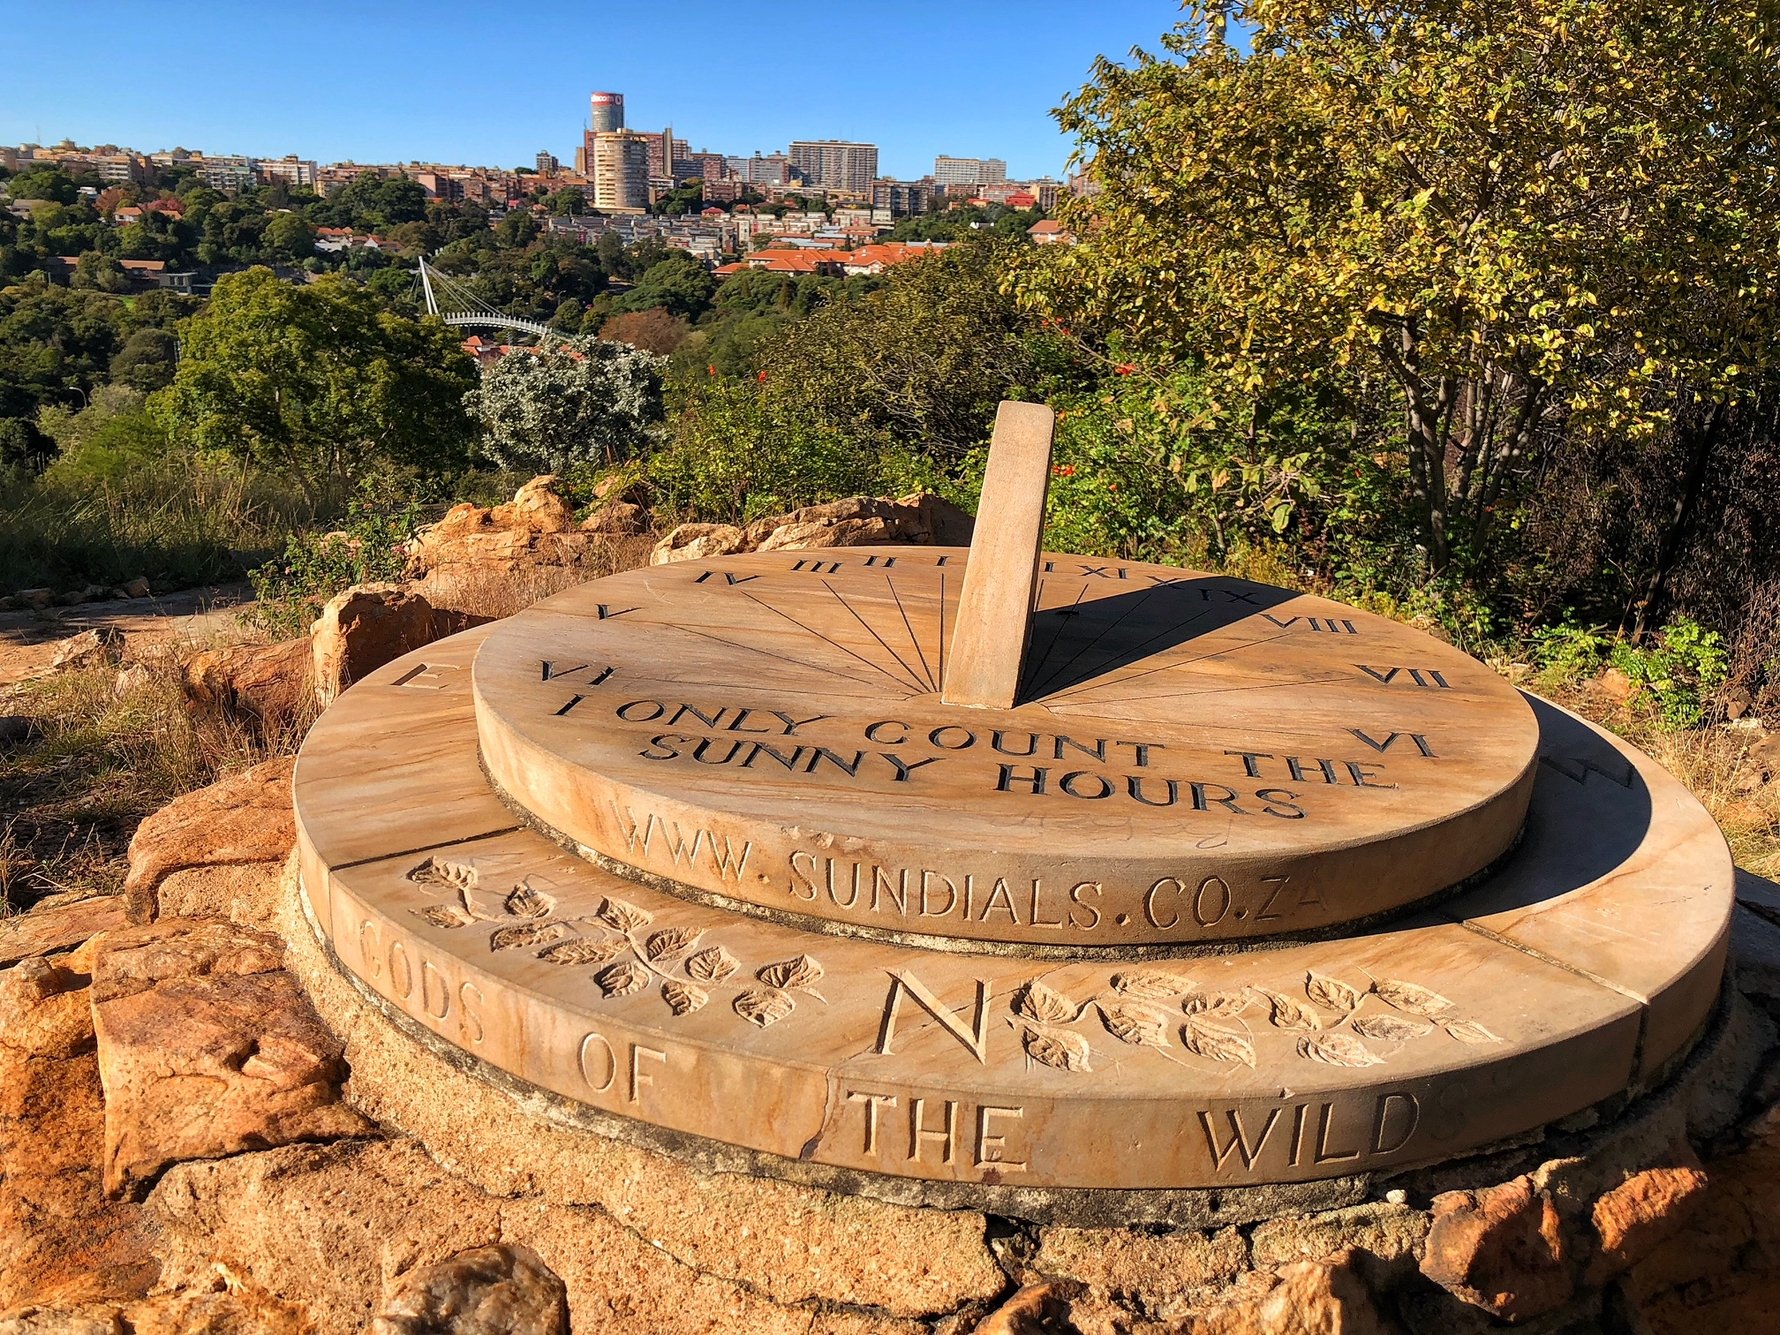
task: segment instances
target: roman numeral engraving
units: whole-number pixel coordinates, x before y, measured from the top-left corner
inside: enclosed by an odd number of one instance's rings
[[[613,610],[606,603],[598,603],[597,608],[597,620],[603,620],[624,615],[640,609],[636,607],[631,607]]]
[[[1358,633],[1354,623],[1349,620],[1338,620],[1330,618],[1303,617],[1295,616],[1282,620],[1269,613],[1263,613],[1262,617],[1280,629],[1286,629],[1301,621],[1305,622],[1309,631],[1318,632],[1354,635]]]
[[[1423,757],[1435,758],[1436,754],[1431,747],[1425,735],[1417,733],[1392,732],[1381,741],[1374,738],[1361,729],[1349,729],[1351,734],[1374,750],[1381,753],[1385,752],[1402,739],[1407,738]]]
[[[790,568],[793,572],[802,571],[819,574],[833,574],[839,572],[842,562],[826,562],[804,559],[799,559]]]
[[[740,576],[728,571],[720,572],[707,570],[702,573],[692,582],[702,584],[720,577],[724,580],[727,586],[733,586],[759,578],[755,575]]]
[[[1400,679],[1416,687],[1431,689],[1452,689],[1440,670],[1428,668],[1413,668],[1396,666],[1386,667],[1375,667],[1363,664],[1354,664],[1357,668],[1380,683],[1388,685]]]
[[[1571,757],[1563,760],[1547,755],[1540,755],[1541,762],[1570,780],[1579,784],[1586,784],[1591,775],[1598,775],[1624,789],[1632,789],[1635,779],[1635,769],[1629,762],[1625,762],[1623,772],[1615,772],[1598,764],[1594,760],[1580,757]]]
[[[546,682],[564,678],[576,673],[590,670],[592,665],[584,663],[566,668],[558,668],[554,660],[540,660],[541,675],[539,680]],[[576,684],[581,685],[598,686],[611,677],[615,669],[610,666],[606,666],[590,679]]]

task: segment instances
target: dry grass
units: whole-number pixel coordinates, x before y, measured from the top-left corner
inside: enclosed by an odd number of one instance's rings
[[[121,887],[128,841],[142,818],[174,797],[295,745],[301,734],[265,738],[252,723],[188,710],[175,659],[169,655],[125,668],[101,667],[58,673],[17,686],[0,701],[0,711],[30,720],[30,736],[0,751],[0,810],[6,813],[0,832],[0,912],[16,911],[52,893],[74,890],[105,894]]]

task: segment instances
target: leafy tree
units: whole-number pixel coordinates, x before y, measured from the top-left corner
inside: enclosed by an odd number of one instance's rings
[[[608,320],[600,330],[600,339],[623,343],[660,356],[670,355],[685,342],[692,331],[687,323],[661,308],[653,308],[648,310],[617,315]]]
[[[552,194],[548,195],[544,201],[552,214],[559,217],[569,217],[584,214],[588,208],[584,193],[577,187],[566,187]]]
[[[1035,352],[1034,325],[1000,289],[1006,253],[994,245],[959,246],[888,270],[880,287],[856,301],[823,305],[804,321],[793,324],[764,360],[764,373],[777,394],[816,421],[955,459],[985,440],[1000,399],[1035,393],[1043,373]]]
[[[171,383],[178,358],[178,341],[172,332],[163,328],[145,327],[131,332],[116,355],[112,358],[108,373],[113,382],[126,385],[145,393],[162,388]]]
[[[0,291],[0,417],[31,417],[42,404],[72,402],[99,383],[123,340],[129,313],[120,300],[106,293],[60,288],[40,276]]]
[[[100,251],[88,251],[79,256],[70,285],[78,289],[92,289],[113,293],[126,292],[131,284],[118,262]]]
[[[35,472],[43,468],[54,455],[55,447],[53,440],[47,436],[31,421],[21,418],[0,418],[0,477],[9,471]]]
[[[1162,39],[1167,57],[1097,65],[1094,81],[1060,111],[1063,127],[1080,138],[1098,194],[1064,205],[1077,246],[1048,248],[1031,291],[1049,313],[1128,339],[1148,360],[1203,359],[1222,401],[1314,382],[1339,387],[1359,428],[1396,454],[1431,569],[1480,573],[1555,455],[1593,434],[1646,439],[1686,419],[1709,441],[1723,405],[1765,390],[1776,366],[1780,279],[1780,123],[1774,116],[1780,9],[1750,0],[1722,6],[1699,0],[1525,0],[1521,3],[1254,0],[1188,5],[1189,20]],[[1252,34],[1248,54],[1224,43],[1225,17]]]
[[[686,251],[674,251],[647,269],[635,287],[620,299],[618,306],[621,311],[639,311],[662,307],[672,316],[689,320],[697,319],[709,308],[716,286],[716,280],[703,263]]]
[[[184,354],[171,387],[156,396],[155,409],[171,431],[198,447],[251,460],[291,480],[312,504],[337,501],[371,468],[389,461],[435,472],[462,466],[472,427],[462,408],[463,395],[475,384],[474,364],[462,353],[457,334],[435,320],[415,321],[381,310],[374,294],[336,274],[302,286],[283,283],[268,269],[255,268],[219,279],[208,307],[181,327]]]
[[[501,468],[561,473],[578,464],[615,462],[640,454],[649,443],[652,425],[662,419],[661,375],[665,360],[624,344],[589,339],[554,345],[539,354],[514,352],[485,369],[480,385],[465,396],[465,405],[483,426],[482,452]]]
[[[315,228],[301,215],[291,211],[272,215],[266,224],[262,239],[264,247],[276,258],[293,261],[300,261],[314,254]]]
[[[77,182],[58,168],[46,167],[22,171],[12,178],[8,187],[12,198],[23,200],[45,200],[63,204],[73,204],[78,197]]]

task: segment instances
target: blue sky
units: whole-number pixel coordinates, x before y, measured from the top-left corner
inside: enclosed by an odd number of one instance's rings
[[[148,151],[179,145],[209,151],[375,161],[433,160],[509,166],[529,163],[539,147],[570,160],[594,88],[624,92],[630,126],[654,130],[669,122],[694,147],[738,153],[781,148],[792,138],[862,139],[880,144],[880,170],[909,178],[930,171],[934,154],[1005,157],[1016,177],[1061,173],[1069,151],[1048,111],[1084,81],[1097,54],[1122,58],[1134,44],[1150,47],[1179,14],[1168,0],[897,1],[868,7],[810,3],[631,3],[537,0],[525,5],[453,0],[374,0],[370,4],[194,3],[189,0],[0,0],[0,142],[113,142]]]

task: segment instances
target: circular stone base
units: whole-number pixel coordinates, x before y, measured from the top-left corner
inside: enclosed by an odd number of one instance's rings
[[[883,1196],[1020,1213],[1069,1193],[1120,1200],[1134,1218],[1154,1193],[1336,1181],[1452,1159],[1565,1119],[1645,1085],[1692,1044],[1718,992],[1731,898],[1729,851],[1702,809],[1652,761],[1588,724],[1536,700],[1541,760],[1522,847],[1496,875],[1436,910],[1343,940],[1134,964],[965,956],[805,932],[698,904],[596,868],[517,824],[478,768],[468,667],[487,630],[435,644],[359,682],[317,724],[298,763],[295,784],[303,894],[339,968],[439,1047],[458,1050],[492,1078],[567,1101],[610,1129],[693,1160]]]
[[[823,553],[772,552],[629,571],[550,598],[490,631],[473,665],[477,736],[490,779],[530,823],[587,854],[791,923],[988,950],[1153,948],[1306,936],[1400,912],[1451,890],[1499,860],[1518,836],[1533,783],[1540,726],[1520,694],[1484,665],[1408,626],[1309,595],[1170,567],[1044,555],[1022,690],[1009,709],[948,704],[944,664],[958,634],[959,590],[971,555],[961,549],[883,547]]]

